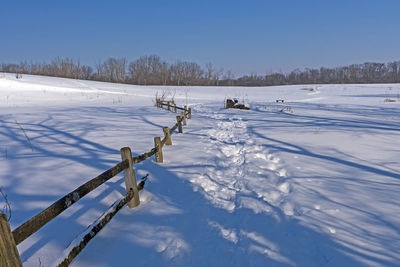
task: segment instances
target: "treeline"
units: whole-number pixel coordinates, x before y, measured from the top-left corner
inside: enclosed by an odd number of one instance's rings
[[[307,69],[303,71],[295,70],[287,74],[278,73],[274,73],[262,76],[256,75],[243,76],[235,80],[235,85],[252,86],[265,86],[278,85],[301,84],[336,84],[365,83],[400,83],[400,61],[396,61],[385,64],[369,62],[361,64],[354,64],[349,66],[332,68]]]
[[[171,64],[163,60],[158,56],[153,55],[141,57],[129,63],[125,58],[109,58],[103,62],[97,63],[94,67],[81,64],[79,60],[57,58],[50,63],[29,63],[25,61],[18,64],[0,64],[0,71],[5,72],[40,75],[79,79],[143,85],[181,85],[232,86],[264,86],[298,84],[350,83],[400,83],[400,61],[391,62],[386,64],[382,63],[374,63],[354,64],[349,66],[333,68],[306,69],[302,71],[297,69],[289,73],[274,73],[263,75],[253,74],[235,78],[231,70],[216,69],[211,63],[206,64],[204,68],[195,62],[179,61]]]
[[[194,62],[180,61],[170,64],[155,55],[144,56],[130,63],[124,58],[110,58],[102,62],[98,63],[93,67],[81,64],[79,60],[57,58],[50,63],[29,63],[25,61],[18,64],[0,64],[0,71],[5,72],[40,75],[79,79],[131,84],[146,85],[211,85],[218,86],[221,80],[230,80],[233,86],[233,75],[231,71],[224,73],[222,69],[217,70],[211,63],[206,64],[205,68]]]

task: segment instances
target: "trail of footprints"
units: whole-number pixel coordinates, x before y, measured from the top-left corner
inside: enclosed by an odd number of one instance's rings
[[[267,151],[265,147],[255,144],[250,135],[247,128],[247,123],[240,118],[235,116],[228,118],[222,114],[210,113],[210,117],[217,121],[217,127],[207,131],[210,141],[205,149],[209,153],[214,155],[213,162],[210,162],[211,167],[206,168],[205,172],[196,181],[204,191],[207,198],[215,205],[231,212],[238,208],[247,208],[251,209],[255,212],[270,212],[272,207],[279,207],[288,215],[293,215],[293,208],[287,203],[285,203],[285,197],[290,191],[290,185],[285,179],[287,173],[280,162],[280,159]]]

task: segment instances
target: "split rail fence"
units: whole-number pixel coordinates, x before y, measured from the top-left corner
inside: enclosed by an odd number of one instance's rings
[[[126,203],[130,208],[134,208],[140,204],[139,193],[144,187],[146,176],[138,185],[133,165],[141,162],[154,155],[157,163],[163,163],[163,154],[162,149],[164,145],[172,145],[171,135],[177,128],[179,133],[183,133],[182,125],[187,125],[186,118],[191,119],[191,108],[183,107],[179,107],[172,101],[164,101],[157,99],[156,106],[161,108],[166,107],[170,111],[172,107],[175,111],[182,110],[179,116],[176,116],[177,123],[171,128],[163,127],[164,138],[158,137],[154,137],[154,146],[149,152],[133,157],[130,147],[125,147],[120,149],[122,161],[106,171],[77,188],[54,203],[12,231],[5,214],[0,214],[0,267],[22,266],[22,264],[17,247],[18,245],[76,202],[87,194],[118,174],[124,171],[125,184],[127,193],[118,203],[112,207],[111,211],[101,218],[82,239],[79,244],[72,248],[67,257],[57,266],[68,266],[71,261],[79,254],[88,243],[113,217]]]

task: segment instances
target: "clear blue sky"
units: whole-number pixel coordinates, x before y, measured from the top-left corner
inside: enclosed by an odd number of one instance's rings
[[[253,73],[264,74],[271,71],[288,71],[298,68],[328,66],[338,66],[369,61],[386,62],[400,59],[400,0],[241,0],[196,0],[133,0],[129,1],[117,0],[36,0],[2,0],[0,6],[0,62],[16,63],[22,60],[35,61],[49,61],[57,56],[78,59],[83,63],[92,65],[109,57],[125,57],[130,61],[144,55],[156,54],[171,63],[178,59],[194,61],[202,65],[211,62],[219,68],[232,69],[235,74]]]

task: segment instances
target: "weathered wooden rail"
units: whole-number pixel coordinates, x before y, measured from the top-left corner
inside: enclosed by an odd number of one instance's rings
[[[191,110],[190,106],[189,109],[186,105],[182,108],[183,107],[178,107],[174,101],[175,100],[167,101],[156,98],[156,106],[162,108],[166,107],[167,111],[172,111],[172,108],[175,113],[177,113],[177,110],[181,110],[186,113],[188,114],[188,119],[191,119]]]
[[[171,133],[178,129],[179,134],[183,132],[181,124],[186,125],[186,117],[191,118],[191,109],[186,107],[177,107],[174,102],[174,110],[183,110],[180,116],[176,117],[177,123],[170,128],[166,127],[163,128],[164,138],[158,137],[154,137],[154,147],[149,151],[138,156],[132,157],[132,153],[130,147],[125,147],[120,149],[121,156],[122,160],[114,166],[101,174],[82,185],[58,200],[48,207],[12,231],[5,215],[0,213],[0,267],[23,266],[16,246],[22,242],[75,203],[84,196],[123,171],[125,180],[126,191],[126,195],[109,213],[104,216],[102,220],[93,227],[88,234],[84,236],[82,241],[69,252],[68,257],[61,262],[59,266],[67,266],[79,253],[86,245],[111,219],[127,202],[130,208],[134,208],[140,204],[139,191],[143,189],[145,180],[137,184],[134,168],[134,164],[139,163],[154,155],[156,163],[163,163],[163,156],[162,149],[164,145],[172,145]]]

